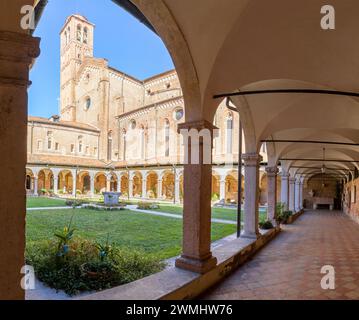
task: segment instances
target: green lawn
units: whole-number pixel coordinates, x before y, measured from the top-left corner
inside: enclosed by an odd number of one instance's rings
[[[77,209],[63,210],[58,210],[31,211],[27,212],[27,243],[47,239],[53,238],[54,231],[62,229],[70,220],[73,213],[74,217],[73,223],[77,229],[76,234],[79,236],[97,241],[105,242],[109,233],[110,241],[118,245],[142,249],[149,253],[153,253],[164,259],[178,255],[181,251],[182,235],[182,220],[152,215],[125,210],[107,212],[84,209]],[[212,226],[212,241],[217,240],[235,232],[235,225],[213,223]]]
[[[212,218],[222,219],[225,220],[236,221],[237,219],[237,213],[236,209],[224,208],[219,208],[213,207],[212,210]],[[183,213],[183,207],[179,206],[171,205],[161,205],[160,203],[160,207],[161,208],[153,210],[156,211],[165,212],[173,214],[177,214],[182,215]],[[259,213],[260,218],[262,217],[266,217],[266,210],[261,210]],[[243,222],[244,214],[243,209],[242,211],[241,219]]]
[[[28,197],[27,200],[26,207],[29,208],[48,207],[54,207],[65,206],[65,200],[61,199],[54,199],[43,197]]]

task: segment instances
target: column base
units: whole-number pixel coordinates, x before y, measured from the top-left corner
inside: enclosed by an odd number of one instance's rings
[[[258,232],[253,232],[243,231],[240,236],[241,238],[254,239],[258,239],[260,236],[259,232],[257,233]]]
[[[196,272],[197,273],[204,274],[216,267],[217,263],[217,259],[211,255],[206,259],[202,260],[192,258],[184,256],[183,254],[180,258],[176,259],[175,264],[176,267],[190,271]]]

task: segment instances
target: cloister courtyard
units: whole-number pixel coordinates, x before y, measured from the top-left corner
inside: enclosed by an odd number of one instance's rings
[[[357,0],[331,0],[330,6],[321,0],[290,1],[286,0],[138,0],[68,1],[65,7],[62,0],[1,0],[0,5],[0,161],[3,187],[0,193],[0,299],[15,300],[59,299],[101,300],[179,300],[208,299],[225,301],[251,299],[309,300],[324,299],[359,300],[359,83],[357,77],[359,46],[357,39],[359,4]]]

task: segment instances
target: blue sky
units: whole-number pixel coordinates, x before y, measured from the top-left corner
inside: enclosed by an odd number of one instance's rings
[[[83,15],[96,25],[95,32],[94,55],[108,59],[111,66],[140,79],[146,78],[173,68],[173,63],[165,47],[160,38],[138,21],[110,0],[50,0],[33,36],[41,37],[41,54],[30,73],[30,78],[33,83],[29,90],[29,115],[47,117],[59,113],[58,106],[60,70],[60,42],[59,33],[67,17],[72,14],[78,13]]]

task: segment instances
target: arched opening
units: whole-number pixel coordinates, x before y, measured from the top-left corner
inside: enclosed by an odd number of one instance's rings
[[[155,172],[149,172],[147,175],[147,193],[146,197],[152,199],[158,198],[158,174]]]
[[[121,195],[123,198],[127,198],[129,195],[129,185],[128,176],[127,174],[123,174],[122,176],[121,174],[121,182],[120,180],[121,186]]]
[[[106,191],[107,185],[107,183],[106,174],[102,172],[95,174],[95,194],[101,194]]]
[[[67,170],[63,170],[59,172],[58,183],[58,193],[61,195],[68,195],[72,194],[73,188],[73,177],[71,171]]]
[[[162,197],[166,200],[172,200],[174,199],[175,191],[175,178],[173,172],[170,172],[168,171],[164,173],[162,180]]]
[[[136,172],[133,177],[133,197],[138,198],[142,196],[142,174],[140,172]]]

